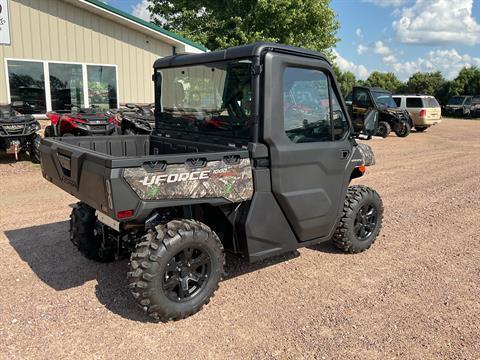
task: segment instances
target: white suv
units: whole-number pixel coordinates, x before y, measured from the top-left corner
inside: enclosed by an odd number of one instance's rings
[[[393,95],[393,98],[398,107],[405,109],[409,112],[413,120],[416,131],[422,132],[431,126],[441,122],[441,108],[435,97],[427,95]]]

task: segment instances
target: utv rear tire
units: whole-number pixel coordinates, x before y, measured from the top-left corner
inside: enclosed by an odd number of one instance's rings
[[[335,245],[344,251],[350,253],[358,253],[367,250],[375,241],[380,231],[383,217],[383,204],[381,198],[375,190],[365,186],[350,186],[347,191],[341,220],[334,234],[333,239]]]
[[[383,138],[387,138],[389,135],[391,131],[391,127],[389,123],[384,121],[380,121],[377,128],[376,135],[381,137]]]
[[[97,231],[97,218],[95,214],[95,210],[86,204],[79,201],[73,208],[70,218],[70,239],[80,252],[86,258],[100,262],[110,262],[115,260],[115,251],[112,249],[105,250],[102,246],[103,239],[102,234]]]
[[[395,130],[395,134],[399,137],[406,137],[410,134],[411,130],[411,126],[409,123],[405,123],[400,130]]]
[[[164,322],[183,319],[197,312],[210,300],[218,286],[224,266],[224,256],[223,247],[217,235],[206,225],[193,220],[175,220],[163,225],[157,226],[155,230],[150,230],[144,235],[131,256],[130,269],[127,276],[131,292],[136,301],[149,316]]]
[[[36,164],[40,163],[40,149],[39,151],[40,145],[40,138],[37,134],[31,141],[29,152],[29,155],[31,162]]]

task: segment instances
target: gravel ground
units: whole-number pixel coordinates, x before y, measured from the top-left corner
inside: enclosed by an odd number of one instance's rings
[[[15,163],[5,156],[0,157],[0,282],[2,286],[0,305],[0,358],[126,358],[206,358],[427,359],[480,359],[480,252],[479,189],[480,167],[475,165],[480,155],[480,121],[447,120],[422,134],[413,133],[405,139],[392,136],[385,140],[375,139],[369,142],[376,152],[377,165],[368,169],[362,182],[375,188],[383,197],[385,208],[384,226],[378,240],[368,252],[353,256],[340,253],[329,243],[306,249],[260,267],[233,261],[228,265],[229,278],[223,281],[212,302],[199,313],[185,320],[166,324],[151,322],[134,304],[126,287],[126,261],[110,264],[98,264],[82,258],[69,241],[67,219],[75,199],[42,179],[39,168],[26,160]]]

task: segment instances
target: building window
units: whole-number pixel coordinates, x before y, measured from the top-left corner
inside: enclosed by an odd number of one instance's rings
[[[74,107],[88,107],[95,106],[107,109],[113,109],[118,107],[117,75],[117,69],[115,65],[102,65],[71,63],[6,59],[8,71],[8,82],[10,94],[10,102],[26,102],[30,113],[43,114],[51,110],[55,111],[70,110]]]
[[[8,60],[7,63],[11,102],[25,102],[29,104],[31,109],[29,112],[37,114],[46,112],[45,81],[43,62],[21,61]]]
[[[76,64],[49,63],[50,90],[51,96],[52,110],[69,110],[73,107],[84,107],[83,91],[83,76],[82,65]]]
[[[116,68],[111,66],[105,66],[87,65],[88,83],[88,90],[90,107],[93,105],[98,107],[107,109],[109,108],[117,108],[117,91]]]

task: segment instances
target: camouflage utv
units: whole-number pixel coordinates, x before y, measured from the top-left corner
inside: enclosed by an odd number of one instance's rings
[[[150,135],[128,135],[113,137],[69,137],[43,139],[41,146],[42,171],[45,178],[81,200],[72,211],[70,222],[70,240],[86,257],[100,261],[109,261],[130,255],[128,282],[134,299],[150,316],[163,321],[182,319],[200,310],[211,298],[224,271],[225,250],[252,262],[330,240],[343,251],[355,253],[368,249],[376,239],[382,223],[383,208],[380,196],[373,190],[362,185],[349,186],[352,179],[361,177],[368,166],[375,163],[370,146],[357,144],[353,137],[353,129],[330,64],[321,53],[267,42],[201,54],[173,56],[157,60],[154,65],[155,107],[155,131]]]

